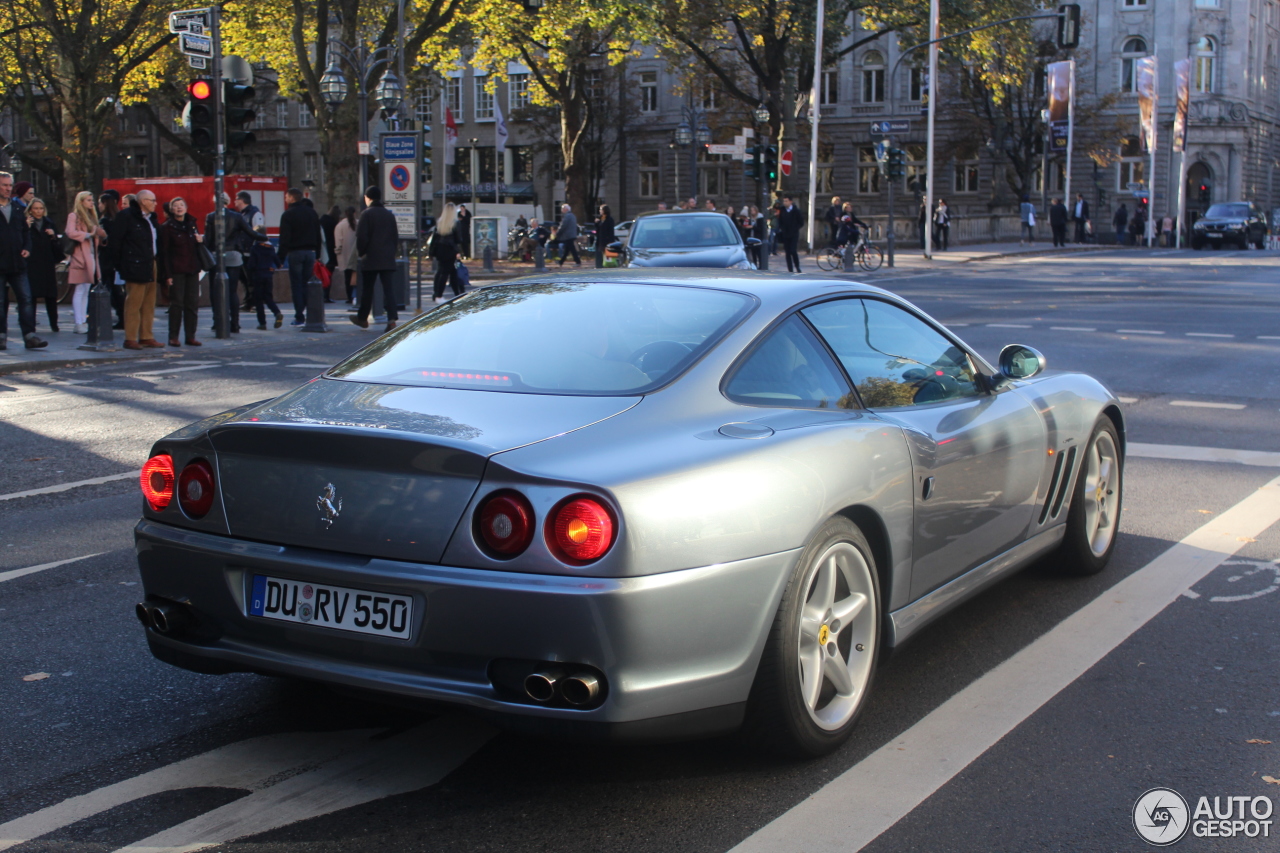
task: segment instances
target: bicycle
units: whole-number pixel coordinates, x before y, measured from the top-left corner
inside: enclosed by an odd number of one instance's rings
[[[883,251],[878,247],[867,242],[865,234],[860,234],[856,244],[852,247],[854,260],[858,266],[867,271],[873,271],[879,269],[883,262]],[[849,246],[845,244],[834,248],[829,247],[819,251],[816,256],[816,261],[820,269],[827,271],[832,271],[843,267],[844,258]]]

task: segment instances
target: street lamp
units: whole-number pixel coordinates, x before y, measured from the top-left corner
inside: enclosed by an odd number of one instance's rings
[[[320,81],[320,87],[323,100],[332,109],[336,110],[346,98],[349,92],[349,84],[336,59],[331,57],[331,61]]]
[[[403,89],[399,79],[391,69],[387,67],[375,91],[375,98],[387,116],[394,117],[400,108],[403,97]]]
[[[362,39],[354,49],[334,37],[328,43],[330,62],[320,82],[322,98],[331,110],[336,110],[349,94],[350,87],[339,61],[346,63],[353,70],[359,103],[359,136],[363,147],[360,156],[360,191],[368,184],[368,94],[366,81],[379,67],[389,66],[395,51],[391,46],[383,46],[369,53]],[[390,115],[400,108],[403,90],[398,77],[387,68],[376,88],[375,96],[381,108]]]
[[[756,121],[761,124],[767,123],[770,117],[770,113],[768,107],[762,102],[754,111],[753,115]]]
[[[706,113],[690,105],[682,107],[682,119],[674,133],[675,142],[682,147],[688,147],[690,152],[690,166],[691,188],[690,196],[695,198],[699,195],[697,173],[699,148],[711,143],[712,133],[706,122]]]

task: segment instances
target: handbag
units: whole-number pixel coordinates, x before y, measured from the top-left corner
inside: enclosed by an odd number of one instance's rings
[[[464,263],[458,262],[455,267],[458,280],[463,290],[469,289],[470,285],[470,275],[469,270]]]
[[[81,242],[64,234],[59,237],[58,245],[65,259],[72,257],[74,253],[79,246]]]
[[[1028,224],[1033,227],[1036,223],[1036,219],[1035,215],[1034,210],[1028,213]]]
[[[197,250],[198,260],[201,270],[207,272],[212,271],[216,266],[216,261],[214,257],[207,247],[202,242],[197,244]]]

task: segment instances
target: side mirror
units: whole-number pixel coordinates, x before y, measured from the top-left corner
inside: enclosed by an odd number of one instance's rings
[[[615,242],[608,244],[606,248],[611,251],[620,253],[623,249],[624,245],[622,241],[615,241]]]
[[[762,245],[763,241],[758,238],[752,237],[748,237],[746,240],[746,245],[749,247],[757,247]]]
[[[1032,378],[1045,370],[1047,366],[1046,358],[1038,351],[1028,346],[1016,344],[1010,344],[1002,349],[999,358],[999,365],[1000,375],[1005,378],[1019,380]]]

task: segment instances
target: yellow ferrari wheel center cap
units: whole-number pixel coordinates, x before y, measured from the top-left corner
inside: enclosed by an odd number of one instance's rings
[[[824,624],[820,628],[818,638],[819,644],[825,646],[830,637],[830,632],[828,626]]]

